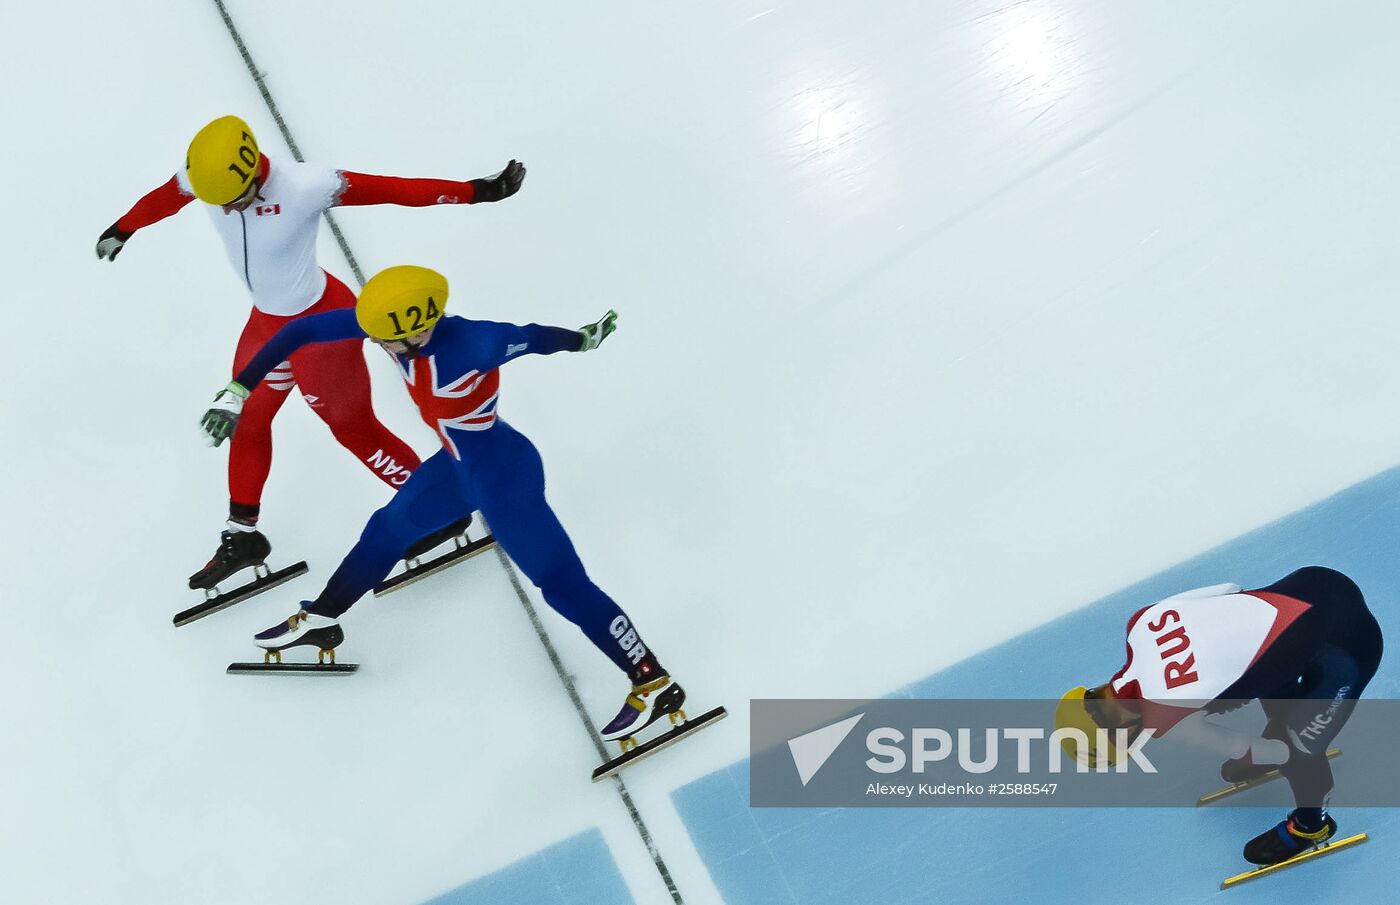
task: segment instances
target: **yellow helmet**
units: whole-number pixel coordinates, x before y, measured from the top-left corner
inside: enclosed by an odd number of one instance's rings
[[[1098,748],[1100,726],[1089,711],[1086,703],[1088,691],[1085,687],[1079,686],[1068,691],[1057,705],[1055,716],[1055,730],[1077,730],[1084,734],[1088,744],[1081,746],[1075,735],[1061,736],[1060,741],[1066,752],[1082,764],[1095,765],[1103,761],[1114,767],[1123,760],[1123,753],[1109,741],[1103,751]],[[1110,731],[1108,737],[1113,738]]]
[[[257,142],[246,122],[231,114],[214,120],[202,128],[192,139],[187,154],[186,170],[194,193],[202,202],[218,205],[229,204],[243,195],[259,173],[260,154]]]
[[[386,340],[399,340],[424,332],[435,324],[443,315],[448,293],[448,283],[443,275],[430,269],[411,265],[402,265],[386,269],[373,276],[363,287],[356,304],[356,317],[361,327],[369,337]]]

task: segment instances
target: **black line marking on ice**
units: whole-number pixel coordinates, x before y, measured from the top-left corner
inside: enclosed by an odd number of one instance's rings
[[[601,762],[609,759],[607,750],[592,724],[576,687],[520,581],[517,572],[504,551],[497,544],[496,551],[500,563],[507,573],[512,586],[592,743]],[[226,27],[279,130],[296,160],[304,159],[266,83],[263,73],[259,71],[240,33],[232,21],[223,0],[213,0]],[[661,854],[622,777],[614,774],[614,780],[620,797],[675,905],[684,905],[684,900]],[[359,285],[364,286],[365,278],[347,241],[331,214],[328,210],[324,216]]]
[[[304,158],[267,86],[264,75],[257,67],[240,33],[232,21],[223,0],[213,0],[232,39],[246,67],[294,158],[299,162],[304,162]],[[323,215],[359,286],[364,286],[365,278],[359,264],[332,213],[328,210]]]
[[[572,677],[568,672],[548,635],[547,631],[521,583],[517,572],[501,546],[497,543],[495,551],[511,582],[513,588],[572,703],[579,716],[601,762],[609,760],[609,754],[601,738],[593,727]],[[676,905],[684,905],[683,899],[658,848],[625,783],[620,774],[614,774],[611,778],[615,780],[618,792],[633,822],[672,898]]]

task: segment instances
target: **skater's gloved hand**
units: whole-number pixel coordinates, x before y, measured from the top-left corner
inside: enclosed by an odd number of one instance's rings
[[[248,390],[234,380],[216,395],[213,402],[201,420],[200,426],[201,432],[209,446],[218,446],[234,432],[245,400],[249,394]]]
[[[1258,765],[1281,765],[1286,763],[1290,760],[1293,753],[1293,747],[1289,742],[1270,738],[1257,738],[1250,741],[1249,750],[1247,756],[1251,763]]]
[[[511,159],[502,171],[490,177],[473,180],[475,202],[495,202],[511,196],[519,191],[526,174],[526,167],[517,160]]]
[[[582,337],[579,349],[576,351],[585,352],[597,348],[605,338],[615,332],[618,315],[615,310],[609,310],[601,319],[594,323],[584,326],[578,331]]]
[[[114,261],[132,234],[119,229],[115,223],[99,237],[96,247],[96,253],[99,259]]]

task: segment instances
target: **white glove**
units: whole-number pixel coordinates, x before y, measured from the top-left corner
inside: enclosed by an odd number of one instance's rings
[[[218,446],[234,432],[245,400],[249,394],[248,390],[235,381],[231,381],[225,388],[217,393],[211,406],[206,412],[200,422],[201,432],[208,446]]]
[[[578,351],[585,352],[597,348],[606,337],[616,331],[617,311],[609,310],[598,322],[582,327],[578,332],[583,336]]]

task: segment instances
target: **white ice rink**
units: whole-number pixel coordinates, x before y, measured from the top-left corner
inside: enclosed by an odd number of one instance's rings
[[[541,449],[552,502],[594,577],[628,612],[698,705],[728,704],[730,720],[627,774],[628,784],[688,905],[722,901],[671,800],[671,790],[746,756],[748,698],[880,696],[1400,461],[1400,295],[1393,250],[1400,197],[1396,3],[899,0],[775,2],[489,3],[229,0],[229,9],[307,159],[362,172],[464,179],[491,174],[515,156],[530,167],[522,193],[495,206],[347,209],[337,216],[366,271],[412,262],[445,271],[458,315],[576,327],[616,307],[621,329],[596,355],[524,359],[503,369],[501,413]],[[269,153],[286,149],[212,2],[59,3],[12,8],[3,35],[5,329],[0,696],[0,901],[8,903],[420,903],[565,838],[599,826],[636,904],[671,901],[613,786],[589,784],[593,750],[495,558],[484,557],[347,615],[343,655],[363,669],[340,681],[225,677],[225,664],[254,655],[249,637],[313,597],[386,494],[297,400],[284,407],[262,521],[279,561],[309,560],[311,576],[178,631],[169,616],[193,602],[183,583],[215,546],[226,508],[225,451],[202,446],[195,423],[227,373],[249,302],[202,213],[190,209],[137,235],[113,265],[93,258],[99,233],[181,164],[191,134],[216,115],[244,115]],[[543,614],[598,724],[619,705],[625,684],[571,625]],[[422,453],[435,448],[386,358],[369,348],[378,411]],[[322,265],[350,283],[350,270],[323,230]]]

